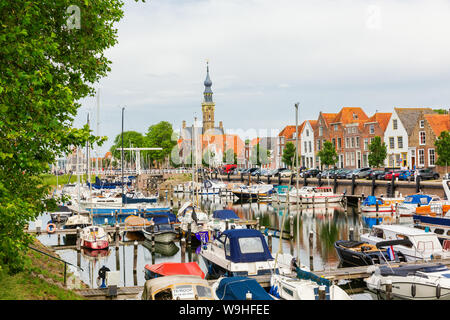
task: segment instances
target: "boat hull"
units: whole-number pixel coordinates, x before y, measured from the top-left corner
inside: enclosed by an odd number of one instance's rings
[[[82,240],[81,245],[84,249],[85,248],[93,250],[100,250],[105,249],[109,247],[109,242],[105,240],[101,240],[93,241]]]

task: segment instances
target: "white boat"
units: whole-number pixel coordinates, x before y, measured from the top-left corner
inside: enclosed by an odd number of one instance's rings
[[[142,300],[213,300],[213,297],[211,289],[207,280],[203,279],[199,276],[187,275],[169,275],[155,278],[146,281],[144,287],[141,297]]]
[[[361,205],[361,211],[367,214],[368,212],[371,216],[375,217],[376,215],[381,216],[388,214],[394,214],[396,211],[396,206],[401,203],[406,199],[402,197],[389,198],[381,197],[369,196],[364,199]]]
[[[68,218],[65,224],[64,225],[64,229],[75,229],[78,227],[83,228],[92,225],[92,221],[90,220],[89,216],[77,214]]]
[[[192,181],[187,181],[189,182],[178,184],[178,185],[174,187],[174,192],[181,193],[179,192],[190,193],[197,188],[198,189],[202,187],[201,183],[194,182]]]
[[[59,222],[63,223],[66,222],[69,217],[73,215],[73,211],[67,206],[61,205],[59,205],[57,210],[53,212],[50,212],[50,214],[51,218],[54,223]]]
[[[398,204],[397,208],[398,212],[401,216],[411,216],[414,214],[417,207],[426,206],[431,206],[435,210],[439,210],[444,205],[450,204],[450,202],[442,199],[438,196],[434,195],[416,194],[414,195],[410,195],[406,197],[403,202]]]
[[[394,250],[402,252],[406,256],[406,261],[427,260],[441,258],[445,259],[450,257],[450,250],[444,250],[436,234],[431,232],[427,232],[417,228],[394,224],[392,225],[373,225],[371,230],[369,233],[361,234],[360,237],[361,241],[375,244],[382,241],[395,240],[410,240],[410,245],[393,245]]]
[[[391,292],[393,299],[424,300],[450,300],[450,270],[444,265],[440,264],[431,266],[428,264],[418,264],[416,265],[405,265],[392,268],[388,266],[373,267],[373,274],[364,280],[369,290],[373,291],[383,298],[386,298],[387,283],[390,281],[392,286]]]
[[[178,211],[177,217],[180,222],[180,227],[183,232],[188,232],[189,224],[191,228],[191,234],[193,235],[196,233],[204,231],[208,231],[207,224],[209,222],[209,218],[208,214],[204,212],[189,200],[182,205]]]
[[[200,195],[204,195],[221,194],[227,190],[227,185],[224,183],[220,181],[214,180],[204,180],[200,188],[198,188],[195,192],[199,194]]]
[[[218,235],[228,229],[236,229],[247,228],[243,223],[238,223],[242,221],[238,215],[232,210],[215,210],[209,219],[207,225],[209,230]]]
[[[96,226],[89,226],[82,229],[80,237],[81,241],[81,247],[82,247],[94,250],[100,250],[108,248],[110,240],[108,235],[102,227]]]
[[[254,229],[230,229],[223,232],[218,239],[213,240],[202,246],[200,254],[204,260],[208,269],[208,273],[211,278],[218,278],[225,275],[230,276],[250,276],[269,275],[273,273],[286,274],[291,274],[291,267],[290,263],[293,258],[290,254],[279,254],[275,268],[275,261],[270,252],[263,234],[259,231]],[[289,264],[281,262],[288,261]]]
[[[254,200],[266,200],[271,199],[271,195],[275,192],[272,184],[258,183],[260,184],[256,184],[248,186],[242,184],[231,189],[231,192],[240,199],[247,200],[251,199]]]
[[[303,186],[297,190],[294,186],[289,192],[279,193],[278,198],[283,202],[297,203],[297,201],[300,203],[307,204],[332,203],[336,203],[342,201],[343,197],[343,194],[335,194],[332,187],[327,186],[323,187],[309,186]]]
[[[325,300],[352,300],[346,292],[337,285],[333,284],[325,284],[310,280],[290,277],[274,274],[271,278],[271,287],[270,292],[276,297],[285,300],[319,300],[319,290],[322,289],[325,291]]]

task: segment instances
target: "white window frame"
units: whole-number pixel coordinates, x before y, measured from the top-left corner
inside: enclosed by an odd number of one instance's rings
[[[389,137],[389,148],[391,149],[395,149],[395,138],[393,137]],[[392,142],[393,142],[391,146],[391,140],[392,138]]]
[[[435,165],[436,159],[436,155],[435,150],[434,148],[430,148],[429,150],[428,148],[428,166],[433,166],[433,168],[436,164]],[[433,163],[431,160],[431,150],[433,154]]]
[[[397,139],[397,144],[399,149],[403,148],[403,136],[398,136]]]
[[[418,149],[418,159],[417,159],[419,167],[420,166],[424,166],[425,164],[425,153],[424,149]],[[423,160],[421,163],[421,153],[422,151],[422,156]]]
[[[425,121],[424,120],[420,120],[419,124],[420,128],[424,128],[424,123]]]
[[[398,120],[397,119],[393,119],[393,130],[397,130],[398,128]]]
[[[372,123],[369,128],[369,130],[370,134],[374,134],[374,126]]]
[[[419,131],[419,145],[425,145],[426,143],[426,135],[425,131]],[[423,140],[425,141],[422,143],[422,133],[424,138]]]

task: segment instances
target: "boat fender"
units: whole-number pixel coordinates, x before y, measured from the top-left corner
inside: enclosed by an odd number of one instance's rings
[[[56,229],[56,225],[54,223],[50,223],[48,224],[46,229],[48,233],[54,233]]]
[[[437,299],[439,299],[441,295],[441,286],[438,284],[436,288],[436,295]]]
[[[413,283],[411,286],[411,296],[414,298],[416,295],[416,284]]]

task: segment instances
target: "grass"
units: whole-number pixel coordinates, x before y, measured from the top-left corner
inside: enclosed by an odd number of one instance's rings
[[[58,176],[58,182],[57,180],[57,176],[52,174],[44,174],[43,176],[42,174],[44,185],[49,185],[53,187],[56,187],[57,183],[61,186],[68,183],[70,175],[68,174]],[[73,183],[77,181],[77,176],[73,174],[69,182]],[[87,181],[87,174],[84,174],[83,177],[80,176],[80,182],[82,178],[83,180],[83,181]],[[95,182],[95,175],[91,175],[91,182]]]
[[[27,254],[30,260],[26,263],[24,271],[18,273],[10,276],[7,272],[7,267],[3,266],[0,270],[0,300],[84,300],[84,298],[72,291],[62,287],[64,283],[64,263],[60,262],[33,250],[29,250]],[[36,240],[33,246],[56,257],[56,254],[51,251]],[[67,271],[67,277],[70,274]]]

